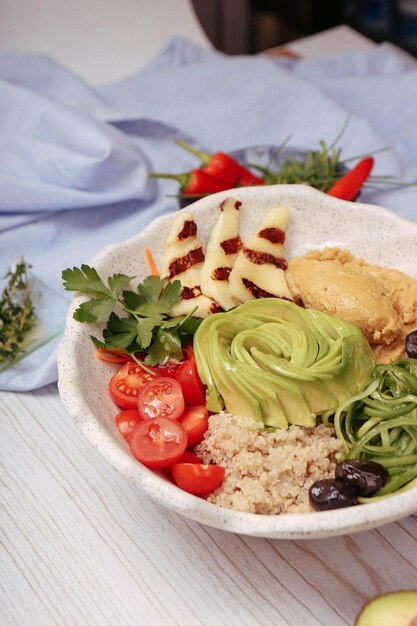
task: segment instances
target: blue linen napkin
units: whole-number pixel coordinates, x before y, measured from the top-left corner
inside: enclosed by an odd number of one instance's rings
[[[417,180],[417,127],[414,116],[417,88],[417,61],[386,43],[368,52],[298,62],[260,57],[228,57],[218,52],[204,50],[183,40],[174,39],[144,71],[117,82],[94,89],[52,60],[41,56],[0,55],[0,270],[3,274],[22,252],[32,265],[34,273],[61,297],[71,299],[61,286],[61,269],[86,262],[105,245],[126,239],[141,230],[153,217],[176,210],[176,182],[148,180],[149,171],[184,172],[196,164],[195,158],[173,145],[173,138],[181,138],[207,151],[230,150],[257,144],[280,144],[291,134],[290,145],[315,149],[322,138],[330,145],[350,118],[340,142],[345,159],[389,145],[390,149],[377,155],[375,173],[396,175],[403,180]],[[30,390],[57,380],[55,340],[32,354],[0,376],[0,390]],[[383,205],[411,219],[417,220],[417,188],[385,190],[366,188],[362,200]]]

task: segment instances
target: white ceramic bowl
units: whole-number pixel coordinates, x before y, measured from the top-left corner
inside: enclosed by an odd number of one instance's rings
[[[73,311],[83,300],[83,296],[75,296],[69,310],[64,337],[59,347],[58,359],[59,373],[59,390],[63,403],[76,425],[95,448],[119,471],[156,502],[189,518],[220,529],[250,535],[286,539],[328,537],[373,528],[417,512],[417,488],[378,502],[333,511],[275,516],[257,515],[224,509],[186,493],[135,460],[124,441],[116,431],[113,420],[117,411],[108,394],[108,380],[117,367],[98,360],[89,337],[101,330],[72,320]],[[354,255],[362,256],[369,262],[399,269],[417,278],[417,226],[380,207],[337,200],[304,185],[279,185],[236,189],[207,197],[187,208],[195,214],[200,236],[205,241],[216,220],[219,202],[231,194],[241,201],[241,235],[244,241],[254,232],[263,214],[276,205],[283,204],[290,208],[290,219],[287,235],[286,254],[288,258],[304,254],[309,250],[326,246],[347,247]],[[160,259],[162,244],[172,217],[168,215],[156,219],[143,232],[123,243],[109,246],[96,255],[90,262],[104,278],[116,272],[135,275],[142,281],[148,274],[144,250],[148,245],[152,249],[157,263]],[[87,260],[80,258],[80,264]]]

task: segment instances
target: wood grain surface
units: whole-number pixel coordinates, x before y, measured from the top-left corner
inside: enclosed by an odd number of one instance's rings
[[[0,393],[0,467],[1,493],[0,622],[2,626],[97,626],[222,625],[351,626],[363,604],[377,594],[400,589],[417,589],[417,519],[409,518],[376,530],[334,539],[284,542],[239,536],[202,526],[156,506],[121,476],[83,439],[61,405],[56,387],[52,385],[36,392],[24,394]]]

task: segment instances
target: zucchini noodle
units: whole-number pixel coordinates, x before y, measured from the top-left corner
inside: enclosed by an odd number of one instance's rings
[[[359,498],[361,502],[373,501],[391,494],[403,492],[417,483],[417,359],[404,359],[388,365],[377,365],[373,371],[371,381],[364,390],[340,406],[334,415],[334,426],[337,437],[344,442],[348,458],[358,458],[375,461],[384,466],[390,475],[386,485],[370,498]]]

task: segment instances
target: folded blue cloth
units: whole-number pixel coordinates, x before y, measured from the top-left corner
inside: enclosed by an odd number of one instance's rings
[[[344,159],[389,146],[389,150],[377,154],[375,174],[388,174],[404,180],[417,180],[417,127],[414,116],[417,93],[417,61],[387,43],[365,53],[354,53],[319,59],[294,61],[261,57],[228,57],[218,52],[205,50],[175,38],[147,68],[125,80],[94,89],[50,59],[40,56],[0,55],[0,270],[3,274],[22,252],[38,277],[61,297],[70,298],[61,285],[61,269],[87,262],[102,246],[126,239],[141,230],[153,217],[176,210],[177,183],[150,181],[148,171],[184,172],[194,166],[196,159],[173,144],[173,138],[181,138],[207,151],[236,149],[256,144],[281,144],[291,134],[290,145],[316,149],[321,138],[330,145],[350,118],[340,142]],[[0,375],[0,389],[28,390],[56,381],[56,339]],[[406,217],[417,220],[417,187],[364,190],[363,201],[383,205]]]

